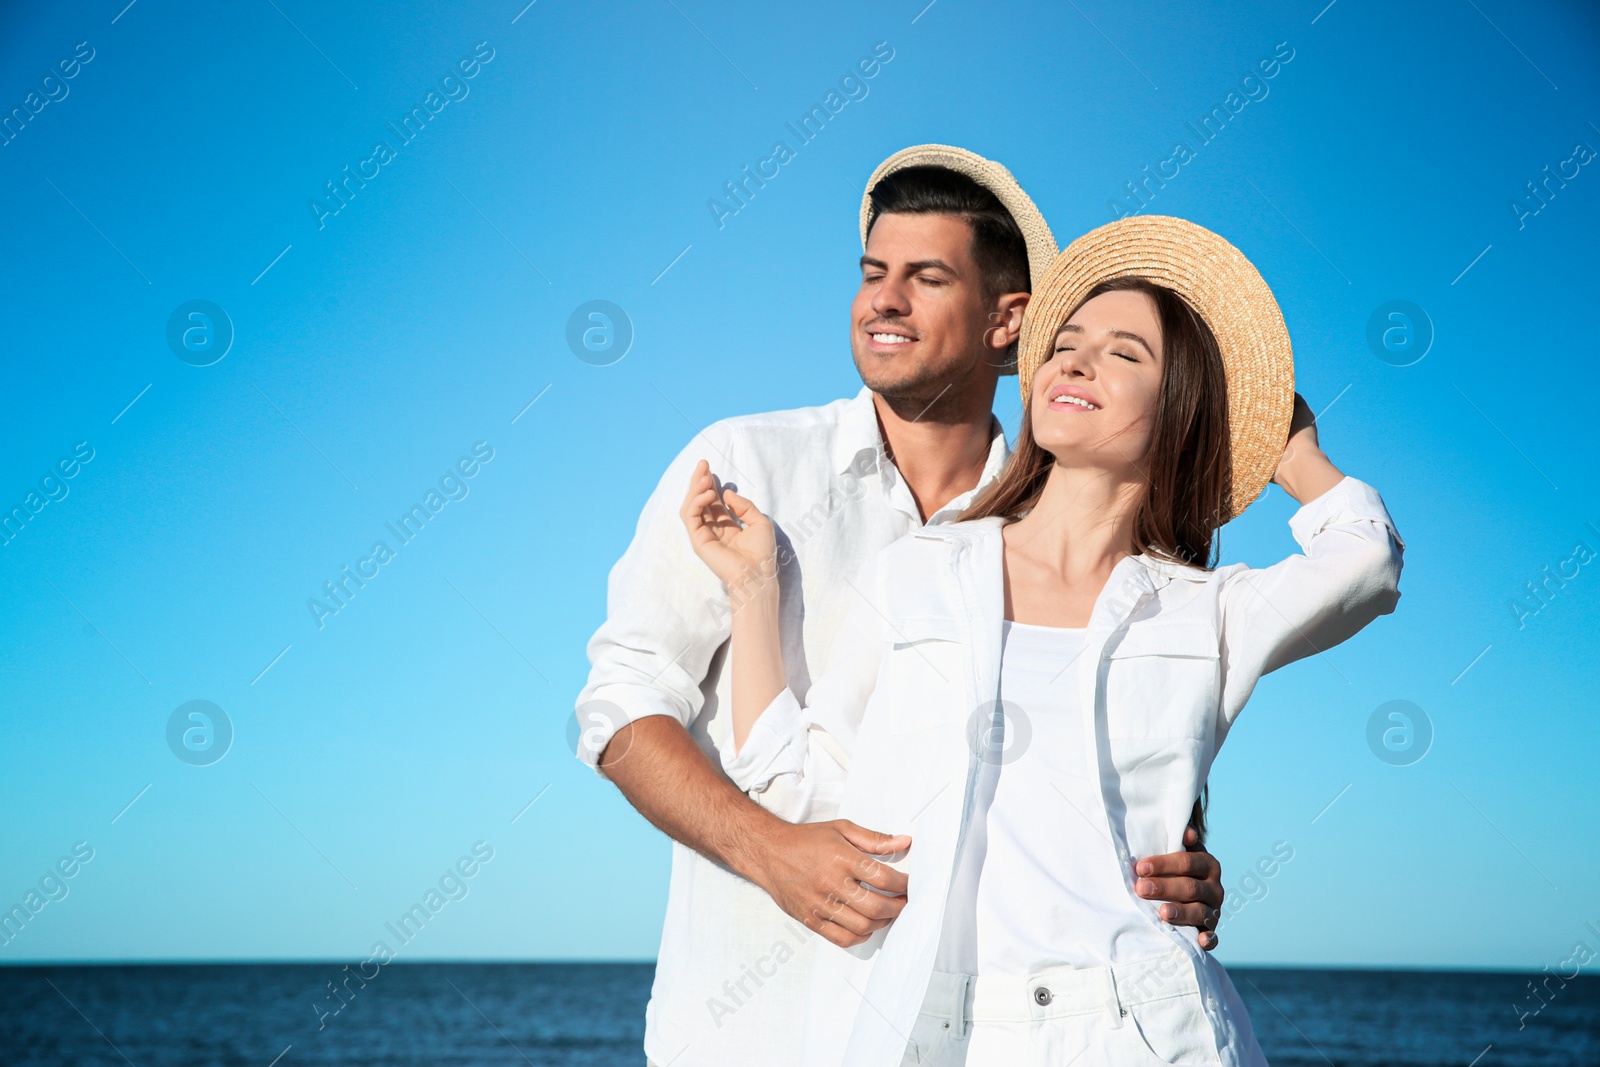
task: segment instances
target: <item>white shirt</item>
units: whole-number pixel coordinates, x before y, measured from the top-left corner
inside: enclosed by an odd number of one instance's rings
[[[1070,684],[1071,670],[1086,643],[1087,629],[1032,625],[1005,620],[1002,629],[1000,697],[997,707],[984,707],[968,728],[980,748],[977,781],[953,880],[935,969],[959,974],[1019,976],[1056,966],[1088,967],[1152,957],[1170,951],[1171,943],[1151,926],[1125,893],[1121,865],[1108,835],[1090,819],[1099,785],[1097,761],[1083,744],[1086,708]]]
[[[778,527],[781,634],[790,691],[802,696],[830,664],[835,637],[853,600],[855,574],[882,548],[923,525],[908,486],[884,453],[871,392],[864,388],[854,397],[815,407],[727,419],[707,427],[671,463],[644,507],[632,542],[609,576],[606,620],[589,642],[590,677],[578,700],[579,756],[591,766],[622,724],[651,714],[669,715],[684,723],[716,764],[730,748],[730,673],[724,670],[730,622],[727,592],[694,553],[678,513],[693,469],[699,459],[764,511]],[[723,1067],[730,1064],[784,1067],[798,1062],[813,935],[782,912],[761,889],[675,842],[667,909],[647,1019],[645,1049],[650,1060],[674,1067]],[[978,489],[996,477],[1009,451],[997,420]],[[952,500],[928,520],[930,525],[951,522],[971,501],[977,488]]]
[[[908,903],[894,923],[849,951],[822,944],[813,962],[805,1063],[873,1067],[899,1061],[928,985],[983,759],[967,730],[973,712],[1000,695],[1004,600],[1002,519],[990,518],[917,531],[881,552],[856,583],[862,594],[841,631],[829,671],[815,681],[803,708],[792,692],[782,692],[752,729],[737,758],[723,762],[741,785],[764,792],[768,806],[793,818],[847,818],[885,833],[909,834]],[[1289,526],[1304,552],[1257,570],[1238,563],[1209,571],[1140,554],[1123,558],[1114,568],[1091,613],[1082,654],[1064,680],[1084,710],[1078,742],[1096,760],[1089,821],[1110,841],[1125,897],[1150,926],[1188,959],[1204,1010],[1185,1025],[1202,1029],[1224,1067],[1256,1067],[1265,1063],[1242,1004],[1222,966],[1198,947],[1196,931],[1161,922],[1156,905],[1135,894],[1130,858],[1175,851],[1212,762],[1261,675],[1345,640],[1397,604],[1403,545],[1377,492],[1351,477],[1296,511]]]

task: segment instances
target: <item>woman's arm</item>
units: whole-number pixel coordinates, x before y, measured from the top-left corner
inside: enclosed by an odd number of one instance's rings
[[[723,771],[745,792],[761,795],[763,806],[793,822],[831,818],[839,800],[856,739],[881,663],[886,615],[881,576],[882,553],[867,563],[850,584],[858,594],[833,639],[824,670],[814,678],[803,704],[789,687],[782,653],[774,529],[751,502],[733,492],[721,492],[704,461],[696,467],[681,513],[696,553],[728,587],[731,611],[732,745],[722,746]]]
[[[781,640],[775,533],[771,522],[747,499],[718,485],[705,459],[696,465],[681,513],[695,552],[727,587],[732,615],[730,652],[733,752],[737,755],[763,711],[787,687]]]
[[[830,819],[836,810],[869,700],[875,688],[885,645],[885,608],[881,598],[880,556],[869,561],[850,583],[856,594],[831,644],[823,671],[814,678],[803,703],[787,686],[761,712],[738,755],[723,754],[723,769],[742,789],[761,796],[762,805],[792,821]]]
[[[778,585],[775,577],[763,580],[745,603],[733,605],[730,651],[733,751],[736,756],[745,745],[752,727],[765,710],[786,687],[786,674],[781,644]]]
[[[1303,505],[1290,520],[1291,529],[1304,551],[1268,568],[1252,569],[1240,565],[1225,577],[1222,592],[1222,628],[1225,681],[1221,712],[1224,731],[1242,709],[1260,676],[1301,658],[1322,652],[1353,636],[1374,619],[1395,609],[1404,546],[1382,501],[1370,486],[1342,474],[1322,452],[1309,408],[1297,394],[1291,434],[1273,479]]]
[[[1309,504],[1345,478],[1321,449],[1314,416],[1304,398],[1296,392],[1289,438],[1272,480],[1283,488],[1301,505]]]

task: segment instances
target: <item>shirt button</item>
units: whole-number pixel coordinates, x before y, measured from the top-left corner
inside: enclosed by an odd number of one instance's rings
[[[1041,986],[1034,990],[1033,998],[1038,1005],[1043,1006],[1050,1004],[1053,999],[1053,995],[1047,987]]]

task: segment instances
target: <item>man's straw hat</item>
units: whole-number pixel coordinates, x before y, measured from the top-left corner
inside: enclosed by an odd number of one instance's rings
[[[1018,371],[1024,410],[1029,406],[1034,372],[1047,360],[1060,328],[1092,288],[1115,277],[1138,276],[1176,291],[1198,313],[1215,335],[1225,367],[1232,469],[1231,518],[1257,499],[1272,477],[1285,449],[1293,411],[1294,377],[1292,349],[1282,313],[1263,277],[1238,249],[1218,235],[1194,223],[1174,217],[1143,215],[1121,219],[1084,234],[1061,253],[1046,271],[1036,274],[1019,341]]]
[[[935,144],[925,144],[904,149],[892,155],[876,168],[867,183],[860,214],[861,241],[864,249],[874,212],[869,192],[883,179],[900,170],[921,166],[937,166],[962,174],[994,193],[1018,225],[1026,245],[1032,286],[1037,286],[1057,254],[1057,244],[1042,214],[1009,171],[1000,164],[961,148]]]

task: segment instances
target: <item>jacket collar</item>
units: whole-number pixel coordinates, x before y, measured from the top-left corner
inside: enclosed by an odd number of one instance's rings
[[[1123,573],[1122,580],[1128,583],[1130,590],[1139,593],[1153,592],[1176,580],[1206,582],[1212,572],[1203,568],[1167,560],[1145,553],[1139,553],[1125,558],[1113,568],[1112,578],[1117,579],[1119,571]],[[913,535],[920,537],[947,541],[959,551],[992,540],[994,549],[998,549],[1005,520],[998,516],[920,528]]]

